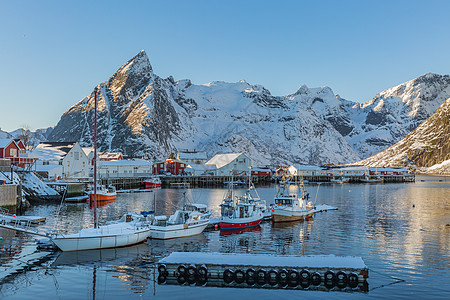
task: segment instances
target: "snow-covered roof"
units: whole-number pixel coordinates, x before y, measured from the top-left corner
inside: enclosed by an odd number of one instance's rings
[[[369,171],[387,172],[408,172],[408,169],[405,167],[369,167]]]
[[[178,159],[183,160],[194,160],[196,159],[201,160],[207,160],[207,157],[206,152],[178,152]]]
[[[60,168],[62,169],[62,165],[56,164],[50,164],[48,165],[36,165],[36,171],[39,172],[46,172],[51,171],[55,169]]]
[[[307,165],[303,165],[297,166],[292,165],[287,169],[294,170],[292,169],[303,171],[315,171],[322,170],[324,169],[318,166]]]
[[[93,147],[82,147],[82,149],[86,156],[90,156],[88,155],[95,150],[94,149]]]
[[[10,144],[12,141],[13,143],[13,139],[0,139],[0,148],[4,148]]]
[[[112,153],[106,152],[102,152],[104,153],[100,153],[99,156],[100,159],[115,159],[117,160],[121,158],[122,157],[122,153],[118,152],[110,152]]]
[[[151,164],[150,162],[143,159],[134,159],[132,160],[122,160],[102,161],[98,161],[98,166],[151,166]]]
[[[208,171],[215,170],[217,169],[216,165],[197,164],[189,164],[187,167],[187,169],[192,169],[198,171]]]
[[[42,142],[31,152],[42,160],[62,160],[73,147],[77,142]]]
[[[216,165],[216,166],[218,169],[230,163],[244,153],[242,152],[240,153],[235,153],[221,154],[217,154],[207,162],[206,163],[206,164],[211,165]]]
[[[338,170],[353,171],[365,171],[369,168],[365,166],[353,166],[351,167],[345,167]]]

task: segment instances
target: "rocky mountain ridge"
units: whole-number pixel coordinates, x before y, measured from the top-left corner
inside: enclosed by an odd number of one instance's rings
[[[313,88],[302,86],[294,93],[286,96],[274,96],[264,87],[243,81],[232,83],[217,81],[197,86],[189,80],[175,80],[171,77],[164,79],[155,75],[145,51],[141,51],[121,67],[108,81],[99,84],[99,148],[106,151],[121,151],[127,154],[144,156],[157,160],[181,149],[193,149],[205,151],[211,156],[217,153],[244,151],[259,165],[302,163],[316,164],[353,162],[387,147],[404,137],[421,120],[425,119],[450,91],[448,75],[426,74],[416,79],[380,93],[371,101],[361,104],[343,99],[334,93],[329,87]],[[52,141],[78,140],[84,146],[92,145],[93,93],[67,110],[48,138]]]

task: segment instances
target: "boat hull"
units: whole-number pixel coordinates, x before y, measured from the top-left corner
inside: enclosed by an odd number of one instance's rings
[[[276,208],[272,211],[272,221],[275,222],[289,222],[303,220],[307,219],[312,217],[314,213],[314,209],[311,209],[299,211],[288,210]]]
[[[101,227],[96,230],[92,229],[93,234],[89,235],[76,234],[67,236],[56,237],[52,239],[56,246],[63,251],[67,251],[90,250],[123,247],[141,243],[147,239],[149,235],[149,229],[145,228],[138,230],[131,228],[125,228],[117,232],[106,232],[105,227]]]
[[[161,183],[152,182],[146,181],[144,181],[144,188],[146,189],[150,189],[161,188]]]
[[[150,231],[149,238],[154,239],[161,239],[161,240],[178,238],[196,235],[202,233],[209,223],[209,220],[203,220],[205,221],[196,222],[188,224],[182,224],[162,226],[150,226]]]
[[[97,202],[106,201],[110,202],[116,200],[116,193],[97,193]],[[89,199],[92,204],[94,201],[94,194],[92,193],[89,194]]]
[[[262,215],[258,215],[258,216],[247,218],[223,218],[221,219],[219,224],[221,229],[228,230],[236,229],[240,229],[257,226],[259,225],[263,217]]]

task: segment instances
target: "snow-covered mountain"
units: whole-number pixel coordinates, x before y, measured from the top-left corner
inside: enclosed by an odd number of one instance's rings
[[[448,98],[437,110],[434,114],[420,125],[403,139],[392,146],[358,163],[370,166],[397,166],[414,165],[418,168],[429,168],[423,171],[431,171],[435,173],[450,174],[450,128],[449,124],[450,118],[450,98]]]
[[[316,164],[353,162],[386,148],[404,137],[422,121],[429,117],[450,92],[450,76],[427,74],[406,83],[380,93],[371,101],[361,104],[343,99],[334,93],[329,87],[313,88],[302,86],[295,93],[284,96],[274,96],[264,87],[243,81],[232,83],[217,81],[201,85],[192,84],[190,80],[175,80],[171,77],[164,79],[154,74],[146,53],[142,51],[126,63],[106,82],[99,84],[99,148],[106,151],[121,151],[126,154],[144,156],[154,159],[160,159],[177,150],[188,149],[206,151],[209,157],[217,153],[244,151],[259,165],[273,164],[300,163]],[[84,146],[92,145],[93,104],[93,92],[64,113],[57,125],[48,137],[48,141],[67,141],[78,140]]]
[[[188,80],[175,81],[172,77],[163,79],[154,74],[146,53],[141,51],[118,70],[107,82],[99,84],[99,148],[108,151],[121,151],[129,155],[146,155],[154,159],[160,159],[179,149],[194,149],[206,151],[209,157],[219,152],[244,151],[258,164],[299,163],[351,162],[359,158],[339,132],[326,120],[317,115],[312,107],[305,107],[304,103],[309,101],[313,104],[315,98],[342,100],[334,95],[329,88],[309,90],[303,86],[297,93],[283,97],[274,97],[263,86],[252,85],[244,81],[235,83],[217,82],[201,85],[194,85]],[[93,92],[65,112],[48,138],[52,141],[78,140],[84,145],[92,145],[93,106]]]
[[[31,131],[28,129],[24,128],[20,128],[13,131],[9,133],[12,137],[16,138],[20,138],[24,142],[25,146],[32,148],[36,146],[41,142],[42,142],[46,141],[53,128],[54,127],[50,127],[42,129],[38,129],[35,131]]]
[[[341,131],[352,147],[362,158],[367,157],[388,147],[401,140],[421,123],[432,115],[436,110],[446,99],[450,97],[450,76],[428,73],[417,78],[392,88],[386,90],[376,95],[372,100],[362,104],[354,104],[348,112],[351,120],[352,131],[347,134]]]

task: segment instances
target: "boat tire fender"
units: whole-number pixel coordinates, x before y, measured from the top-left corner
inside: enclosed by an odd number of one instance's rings
[[[186,271],[186,266],[182,265],[180,265],[179,267],[178,265],[177,271],[179,275],[185,275]]]
[[[293,269],[289,271],[288,276],[288,284],[290,287],[294,287],[298,285],[299,283],[299,279],[300,279],[298,271],[294,269]]]
[[[278,273],[276,270],[270,270],[267,274],[267,279],[268,283],[272,286],[274,286],[279,282]]]
[[[224,282],[229,284],[230,283],[234,281],[234,272],[232,270],[228,269],[226,269],[223,273],[223,278]]]
[[[245,276],[246,283],[249,285],[254,285],[256,282],[255,275],[256,277],[256,271],[254,269],[250,268],[251,269],[247,269]]]
[[[165,274],[166,272],[166,265],[164,264],[162,264],[158,266],[158,272],[161,274]]]
[[[256,272],[256,283],[257,281],[258,285],[262,285],[261,286],[267,283],[267,272],[263,269],[261,269]]]
[[[319,273],[315,272],[316,273],[311,274],[311,281],[314,286],[316,286],[320,285],[322,281],[321,276]]]
[[[234,279],[236,283],[241,284],[245,281],[245,274],[242,270],[238,269],[237,269],[234,274]]]

